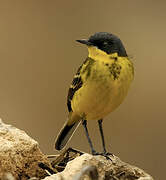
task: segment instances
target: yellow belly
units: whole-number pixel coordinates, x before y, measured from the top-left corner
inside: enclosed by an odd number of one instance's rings
[[[119,79],[115,79],[111,76],[110,75],[110,71],[108,71],[108,67],[105,66],[104,63],[100,62],[96,62],[93,66],[91,70],[91,75],[86,81],[83,75],[83,85],[75,94],[72,101],[72,106],[73,112],[79,115],[79,116],[83,116],[88,120],[96,120],[100,119],[104,117],[117,108],[122,102],[126,96],[131,82],[133,78],[133,74],[131,68],[128,66],[127,61],[120,61],[122,68],[121,72],[118,78]]]

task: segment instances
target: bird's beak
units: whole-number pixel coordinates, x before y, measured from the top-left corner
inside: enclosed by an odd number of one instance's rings
[[[80,39],[82,40],[75,40],[80,43],[85,44],[88,46],[92,45],[91,41],[90,43],[89,40],[85,39]]]

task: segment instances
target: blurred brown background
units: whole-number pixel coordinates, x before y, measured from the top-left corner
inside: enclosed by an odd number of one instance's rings
[[[49,0],[45,1],[39,0],[18,0],[14,1],[10,0],[0,0],[0,116],[7,123],[12,124],[24,130],[39,142],[43,152],[48,153],[55,154],[54,145],[54,141],[57,134],[66,119],[67,115],[66,98],[69,85],[78,67],[87,55],[87,49],[74,41],[75,39],[86,38],[95,32],[102,31],[111,32],[119,36],[123,41],[129,55],[133,57],[136,71],[135,79],[132,85],[128,96],[123,104],[104,121],[104,126],[107,145],[109,150],[120,157],[121,159],[144,169],[158,179],[165,179],[164,170],[166,167],[165,163],[166,143],[166,112],[165,108],[166,76],[166,1],[143,0],[137,1],[128,0],[124,1],[113,1],[109,0],[103,1],[98,0],[92,1],[87,0],[81,1],[76,0],[68,1]],[[82,127],[79,128],[68,145],[89,152],[89,147]],[[97,122],[92,121],[88,124],[97,150],[101,149],[100,137],[98,131]]]

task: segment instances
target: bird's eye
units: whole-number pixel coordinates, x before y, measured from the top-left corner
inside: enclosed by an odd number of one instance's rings
[[[103,44],[104,45],[108,45],[108,42],[104,41]]]

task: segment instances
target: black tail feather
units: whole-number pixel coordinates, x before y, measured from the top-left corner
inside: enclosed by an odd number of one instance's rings
[[[56,141],[55,145],[55,149],[59,150],[63,149],[63,148],[67,143],[71,137],[78,126],[80,122],[78,121],[76,122],[71,125],[69,125],[66,123],[60,132],[60,133],[57,138]]]

